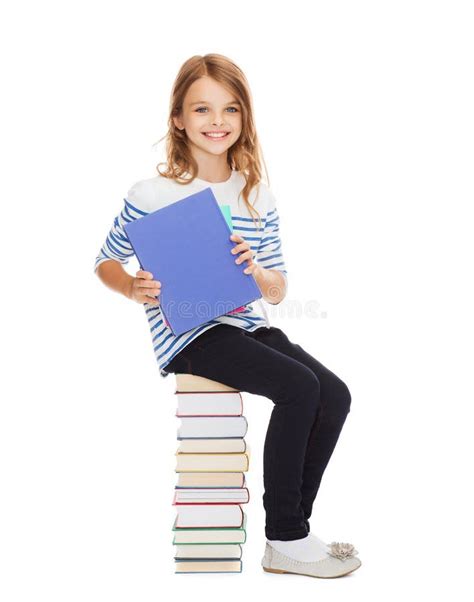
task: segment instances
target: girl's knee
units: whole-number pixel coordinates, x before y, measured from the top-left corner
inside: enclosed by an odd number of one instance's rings
[[[350,412],[351,404],[351,394],[349,388],[345,382],[338,378],[333,384],[332,389],[332,396],[333,406],[335,406],[340,414],[347,414]]]
[[[314,419],[320,405],[320,383],[319,379],[315,373],[305,365],[300,363],[300,364],[284,367],[272,375],[272,389],[268,396],[277,406],[298,406],[298,414],[301,416],[306,416],[309,421]]]
[[[290,380],[286,382],[286,391],[288,400],[292,403],[295,403],[305,407],[309,414],[315,414],[320,404],[320,381],[316,374],[306,366],[302,366],[293,376]]]
[[[293,391],[300,391],[301,396],[319,399],[320,391],[320,382],[318,376],[309,368],[305,365],[301,364],[298,370],[293,371],[290,385]]]

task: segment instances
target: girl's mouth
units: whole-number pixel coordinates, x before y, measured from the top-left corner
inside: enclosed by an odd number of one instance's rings
[[[207,138],[213,140],[221,140],[227,137],[230,133],[230,132],[215,133],[209,132],[203,132],[203,135]]]

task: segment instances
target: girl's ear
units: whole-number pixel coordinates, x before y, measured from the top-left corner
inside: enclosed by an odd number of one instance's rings
[[[181,130],[183,129],[183,125],[179,117],[175,116],[172,117],[175,127],[176,127]]]

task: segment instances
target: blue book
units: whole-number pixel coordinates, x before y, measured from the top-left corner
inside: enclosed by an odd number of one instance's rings
[[[202,190],[126,224],[124,228],[142,269],[153,273],[153,279],[161,282],[160,307],[166,321],[174,335],[179,335],[253,301],[261,298],[262,294],[253,275],[244,273],[247,262],[236,264],[235,259],[240,255],[230,253],[236,243],[229,239],[232,231],[210,187]]]

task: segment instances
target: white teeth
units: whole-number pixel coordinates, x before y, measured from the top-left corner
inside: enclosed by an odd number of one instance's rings
[[[219,138],[223,137],[227,135],[227,133],[222,134],[206,133],[205,134],[205,135],[211,137],[215,138]]]

